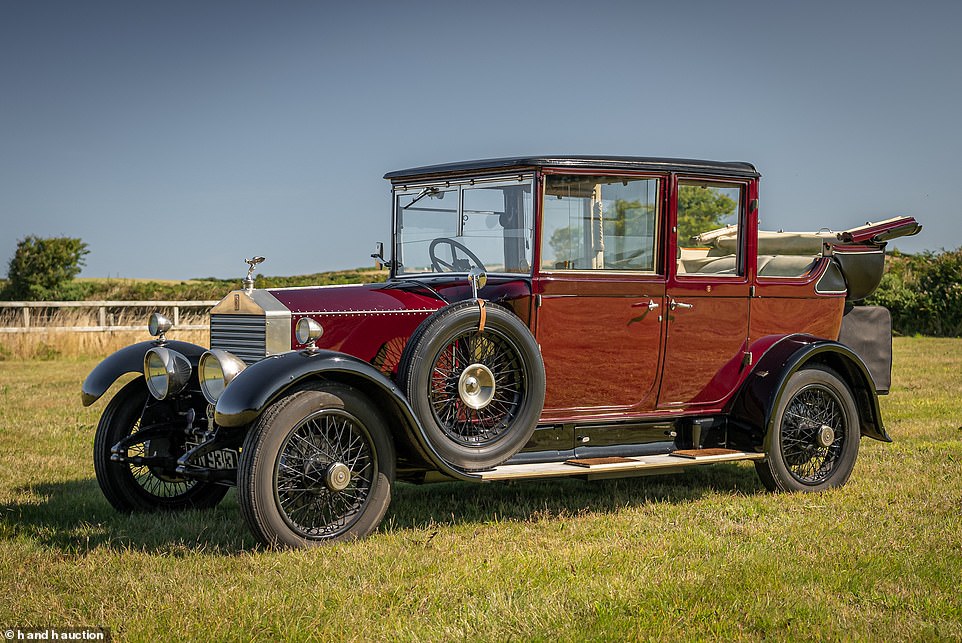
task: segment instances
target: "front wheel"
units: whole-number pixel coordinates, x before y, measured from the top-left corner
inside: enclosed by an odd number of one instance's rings
[[[835,372],[823,367],[813,367],[798,371],[789,378],[776,410],[767,460],[756,462],[756,469],[764,485],[771,491],[818,491],[843,485],[851,475],[856,461],[860,437],[859,415],[851,391]]]
[[[111,447],[141,429],[141,419],[146,407],[148,392],[143,378],[138,378],[125,385],[106,406],[96,431],[93,456],[96,478],[105,497],[116,510],[127,513],[137,511],[177,510],[214,507],[229,490],[226,486],[185,478],[175,473],[171,468],[153,464],[135,464],[128,462],[115,462],[111,460]],[[172,460],[184,453],[183,441],[173,428],[169,437],[151,439],[133,444],[126,450],[129,458],[166,457]]]
[[[256,537],[269,546],[301,547],[365,537],[378,526],[390,503],[395,464],[394,446],[386,426],[368,399],[352,387],[331,383],[318,383],[312,387],[289,394],[270,406],[249,431],[241,453],[238,482],[239,501],[245,518]]]

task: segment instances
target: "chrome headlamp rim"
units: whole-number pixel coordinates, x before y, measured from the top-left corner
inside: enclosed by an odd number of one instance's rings
[[[237,375],[246,368],[247,364],[242,360],[228,351],[221,349],[212,349],[205,352],[201,357],[198,364],[198,377],[202,393],[209,403],[215,404],[226,388]]]
[[[149,316],[147,326],[149,335],[156,337],[161,337],[172,328],[173,324],[166,316],[158,312],[154,312]]]
[[[298,343],[304,345],[311,345],[323,335],[324,330],[321,324],[312,318],[308,317],[303,317],[297,321],[295,328],[295,337]]]
[[[155,399],[163,400],[182,391],[186,387],[192,372],[192,367],[188,358],[176,351],[163,347],[153,347],[144,354],[143,373],[148,390]]]

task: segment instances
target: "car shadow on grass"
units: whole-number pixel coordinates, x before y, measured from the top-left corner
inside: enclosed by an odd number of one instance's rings
[[[391,507],[380,528],[382,533],[436,526],[499,521],[528,521],[574,515],[601,514],[649,504],[694,502],[712,493],[736,496],[763,492],[752,467],[726,464],[690,469],[680,474],[593,481],[561,479],[480,484],[457,482],[426,485],[396,484]],[[215,509],[145,514],[123,514],[114,510],[103,497],[94,478],[18,487],[12,494],[17,500],[0,505],[0,540],[22,540],[76,556],[100,548],[178,556],[199,555],[232,555],[262,548],[246,528],[233,490]]]
[[[245,527],[233,491],[214,509],[171,512],[124,514],[113,509],[104,498],[95,479],[79,479],[19,487],[11,493],[17,500],[0,504],[0,540],[23,540],[72,554],[84,553],[102,547],[118,550],[142,551],[176,556],[204,552],[215,554],[236,553],[255,548],[257,543]]]

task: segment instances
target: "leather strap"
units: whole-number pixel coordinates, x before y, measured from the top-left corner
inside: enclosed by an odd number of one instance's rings
[[[480,320],[478,332],[483,333],[486,321],[486,311],[485,300],[481,299],[477,300],[479,306],[480,312]]]

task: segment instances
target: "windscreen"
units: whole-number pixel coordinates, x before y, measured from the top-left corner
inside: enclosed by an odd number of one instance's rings
[[[530,175],[507,180],[503,179],[465,182],[460,184],[442,183],[395,190],[396,241],[396,274],[466,272],[475,266],[494,273],[531,274],[533,217],[532,210],[533,179]]]

